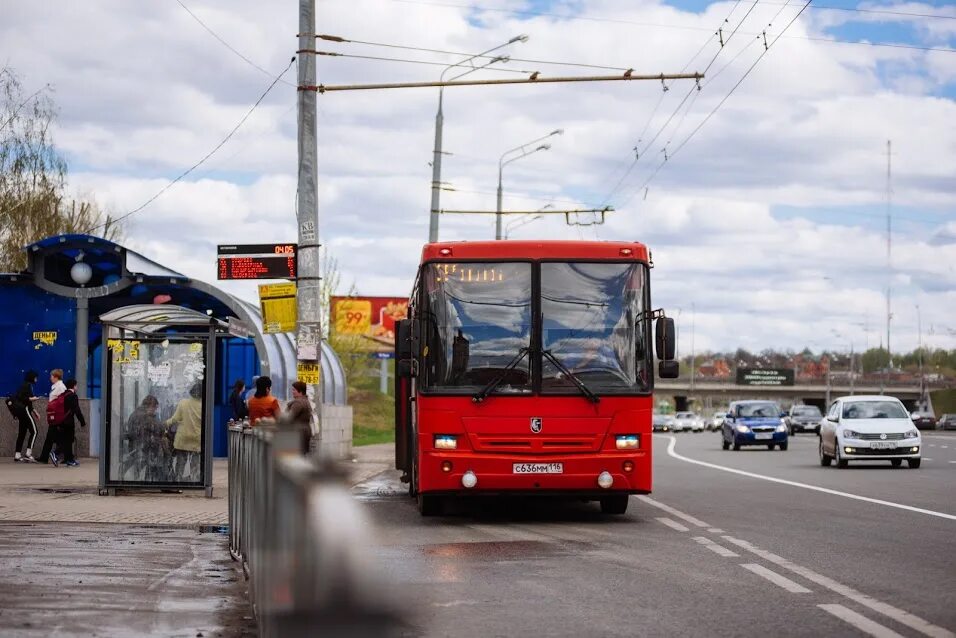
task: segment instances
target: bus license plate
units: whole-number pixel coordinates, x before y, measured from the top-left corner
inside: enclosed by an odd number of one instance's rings
[[[896,442],[880,441],[871,442],[871,448],[876,449],[896,449],[897,445]]]
[[[529,473],[532,474],[563,474],[563,463],[515,463],[513,466],[513,474],[520,474]]]

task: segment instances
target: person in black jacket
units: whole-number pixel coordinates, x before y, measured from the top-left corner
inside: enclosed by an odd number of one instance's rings
[[[33,408],[33,401],[38,398],[34,395],[33,385],[38,377],[37,372],[31,370],[24,375],[24,382],[13,396],[13,409],[19,425],[15,451],[14,460],[20,462],[36,462],[32,455],[32,449],[37,437],[37,423],[39,418]],[[25,456],[21,456],[21,451],[25,441],[26,443]]]
[[[68,467],[75,467],[79,465],[75,458],[74,450],[75,432],[75,419],[79,421],[81,427],[86,427],[86,421],[82,413],[75,389],[78,382],[74,379],[66,379],[65,384],[66,388],[64,406],[66,415],[64,419],[59,425],[59,437],[56,442],[58,451]]]
[[[233,421],[241,421],[249,415],[247,406],[244,397],[244,391],[245,385],[244,380],[240,379],[235,382],[229,398],[232,414]]]

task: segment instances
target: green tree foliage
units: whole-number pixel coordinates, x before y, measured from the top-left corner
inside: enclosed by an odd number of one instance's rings
[[[30,95],[24,95],[24,89],[17,75],[8,67],[0,70],[0,272],[18,272],[27,266],[23,247],[44,237],[65,233],[84,232],[98,225],[97,234],[110,239],[117,239],[121,228],[91,199],[83,200],[67,197],[67,163],[54,146],[52,132],[56,116],[56,107],[48,86]]]

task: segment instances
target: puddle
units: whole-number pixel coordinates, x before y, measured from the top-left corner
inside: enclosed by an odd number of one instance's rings
[[[229,529],[228,525],[200,525],[198,529],[200,534],[207,533],[229,535]]]
[[[362,501],[377,501],[393,499],[400,497],[407,497],[408,493],[408,489],[407,485],[400,482],[396,477],[389,475],[389,473],[384,473],[352,488],[352,493],[355,498]]]

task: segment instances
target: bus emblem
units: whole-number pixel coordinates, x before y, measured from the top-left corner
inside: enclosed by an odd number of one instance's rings
[[[539,433],[542,429],[542,419],[539,417],[532,417],[530,420],[530,428],[533,433]]]

